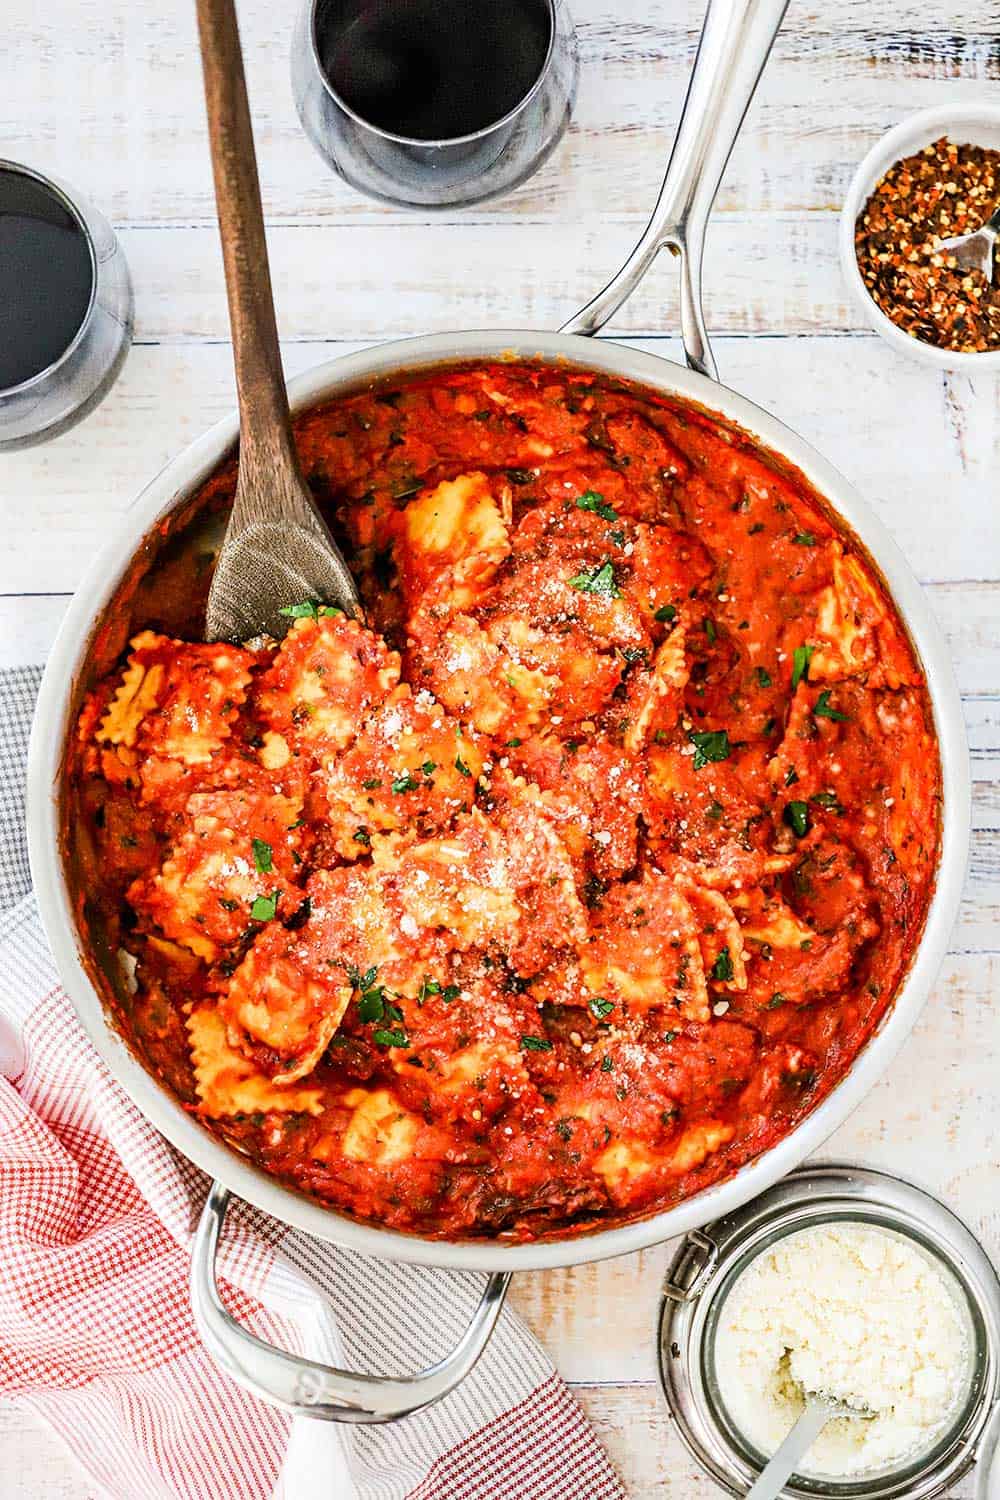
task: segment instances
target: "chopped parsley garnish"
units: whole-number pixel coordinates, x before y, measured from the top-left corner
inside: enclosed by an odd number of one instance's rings
[[[252,843],[253,854],[256,871],[263,874],[269,873],[272,868],[273,858],[271,845],[267,842],[257,838],[253,838]]]
[[[405,1031],[397,1029],[378,1029],[373,1034],[373,1040],[378,1046],[393,1047],[408,1047],[410,1043],[408,1035]]]
[[[772,994],[770,999],[766,1002],[764,1008],[769,1009],[773,1009],[787,1003],[787,997],[778,990]]]
[[[517,737],[514,737],[505,742],[506,746],[515,748],[520,746],[522,742],[521,738]]]
[[[755,668],[755,675],[758,685],[763,688],[768,687],[772,685],[772,678],[765,668],[759,666]]]
[[[613,566],[610,560],[606,560],[591,573],[580,573],[568,581],[568,585],[578,591],[613,598],[620,598],[620,592],[615,579]]]
[[[362,783],[363,788],[366,790],[373,790],[379,788],[381,785],[381,779],[377,777],[366,778]]]
[[[689,739],[695,748],[693,767],[697,772],[710,762],[721,762],[729,757],[731,750],[727,731],[723,729],[714,731],[693,731],[689,733]]]
[[[460,756],[456,756],[454,766],[463,776],[471,778],[471,771]]]
[[[322,617],[334,616],[343,612],[339,607],[321,604],[314,600],[308,600],[300,603],[281,607],[279,611],[281,615],[295,619],[306,618],[316,619]]]
[[[722,804],[714,799],[705,810],[705,818],[711,821],[718,821],[721,817],[724,810]]]
[[[420,768],[424,775],[428,777],[433,773],[436,768],[436,764],[433,760],[428,760],[423,763]]]
[[[410,792],[416,789],[419,784],[417,781],[409,772],[405,772],[394,779],[391,784],[391,789],[394,794],[402,794]]]
[[[359,1018],[364,1024],[382,1020],[385,1014],[386,1008],[383,986],[378,985],[364,991],[358,1001]]]
[[[460,986],[456,984],[442,986],[439,981],[429,976],[425,976],[418,991],[417,1004],[421,1006],[429,995],[440,995],[444,1003],[449,1003],[458,997],[461,992]]]
[[[614,1066],[614,1061],[610,1054],[605,1054],[602,1058],[600,1066],[600,1070],[603,1072],[609,1072],[613,1070]]]
[[[807,803],[800,801],[792,801],[786,804],[783,814],[783,820],[792,830],[797,837],[803,837],[808,832],[810,824],[808,807]]]
[[[718,637],[718,632],[717,627],[714,621],[711,617],[706,617],[704,624],[704,628],[707,639],[710,644],[715,644]]]
[[[846,722],[849,716],[829,706],[830,690],[823,690],[819,695],[818,699],[813,711],[815,717],[823,717],[835,722]]]
[[[260,895],[255,898],[251,906],[250,913],[252,919],[261,922],[273,920],[276,914],[279,897],[279,891],[274,891],[269,895]]]
[[[667,604],[658,608],[654,614],[654,619],[659,622],[669,623],[675,621],[677,614],[677,609],[671,604]]]
[[[808,670],[815,648],[808,645],[803,645],[795,648],[793,655],[793,668],[791,684],[793,690],[797,688],[800,681],[808,677]]]
[[[520,1045],[522,1050],[531,1051],[551,1051],[553,1045],[550,1040],[541,1038],[531,1035],[521,1035],[520,1040]]]
[[[722,982],[731,981],[734,973],[732,961],[728,946],[724,946],[719,952],[712,967],[710,978],[716,981]]]
[[[366,847],[371,846],[371,837],[368,829],[362,826],[357,828],[352,836],[352,841],[357,842]]]
[[[785,786],[788,787],[797,783],[800,778],[794,766],[788,768],[785,779]]]
[[[595,996],[590,999],[588,1003],[589,1008],[593,1015],[598,1019],[602,1019],[610,1013],[614,1008],[614,1002],[607,999],[601,996]]]
[[[811,796],[810,801],[831,812],[838,816],[843,815],[844,809],[833,792],[827,791],[819,791]]]
[[[357,989],[363,991],[370,989],[374,984],[377,973],[377,966],[372,966],[362,973],[355,965],[347,965],[347,976],[352,986]]]
[[[618,519],[617,513],[611,505],[605,502],[603,494],[592,490],[587,491],[576,499],[575,504],[578,509],[596,514],[605,520],[612,522]]]
[[[811,547],[816,545],[816,538],[814,534],[810,532],[799,532],[794,535],[793,539],[793,543],[797,545]]]
[[[219,898],[219,905],[228,912],[235,912],[238,908],[238,902],[234,900],[226,898]]]

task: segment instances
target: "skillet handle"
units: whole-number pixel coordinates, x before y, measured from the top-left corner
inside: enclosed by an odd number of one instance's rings
[[[633,292],[661,249],[668,246],[679,258],[681,334],[688,367],[718,380],[718,372],[705,327],[701,289],[703,246],[708,217],[733,146],[787,8],[788,0],[710,0],[673,148],[657,203],[644,233],[624,265],[603,290],[560,330],[586,336],[595,335]]]
[[[473,1368],[488,1341],[501,1309],[510,1278],[509,1274],[492,1273],[471,1322],[456,1347],[439,1362],[411,1376],[395,1378],[353,1373],[291,1354],[261,1340],[234,1320],[221,1303],[215,1273],[215,1258],[230,1194],[219,1182],[212,1183],[194,1240],[190,1284],[194,1320],[207,1350],[224,1371],[241,1386],[263,1400],[299,1415],[337,1422],[370,1424],[390,1422],[415,1412],[445,1397]]]

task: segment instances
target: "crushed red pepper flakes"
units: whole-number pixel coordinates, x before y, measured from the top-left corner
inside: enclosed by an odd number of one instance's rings
[[[940,241],[978,230],[990,216],[1000,198],[1000,151],[964,144],[953,144],[944,137],[915,154],[899,161],[879,180],[855,225],[855,249],[863,280],[875,302],[894,324],[921,341],[958,352],[982,352],[1000,347],[1000,291],[995,264],[992,284],[979,271],[958,269],[954,257],[940,250]]]

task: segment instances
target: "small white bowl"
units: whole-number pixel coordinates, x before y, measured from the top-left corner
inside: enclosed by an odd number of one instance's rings
[[[977,105],[932,107],[911,116],[889,131],[866,155],[851,181],[840,218],[840,254],[844,277],[855,305],[872,327],[897,351],[930,366],[969,374],[1000,370],[1000,350],[963,353],[933,346],[900,329],[882,312],[866,288],[857,261],[854,239],[856,222],[878,181],[895,162],[914,154],[943,136],[956,144],[972,144],[1000,151],[1000,106],[983,103]]]

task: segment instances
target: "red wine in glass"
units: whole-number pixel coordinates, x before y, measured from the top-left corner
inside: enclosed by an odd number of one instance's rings
[[[0,168],[0,391],[19,385],[44,372],[66,352],[80,331],[89,310],[95,287],[95,263],[86,229],[64,200],[39,180],[17,170]]]
[[[510,190],[534,171],[557,143],[567,123],[575,91],[577,63],[575,35],[563,0],[306,0],[293,43],[293,89],[301,121],[313,144],[341,176],[366,193],[409,206],[444,207],[479,201]]]
[[[321,64],[330,83],[345,104],[361,119],[387,133],[424,142],[450,140],[471,135],[498,123],[521,103],[542,74],[552,38],[552,17],[546,0],[402,0],[366,0],[348,20],[337,23],[327,10],[327,25],[317,37]]]
[[[102,215],[37,170],[0,159],[0,450],[20,448],[54,437],[79,420],[101,400],[118,373],[130,341],[132,322],[132,289],[127,267],[112,228]]]

